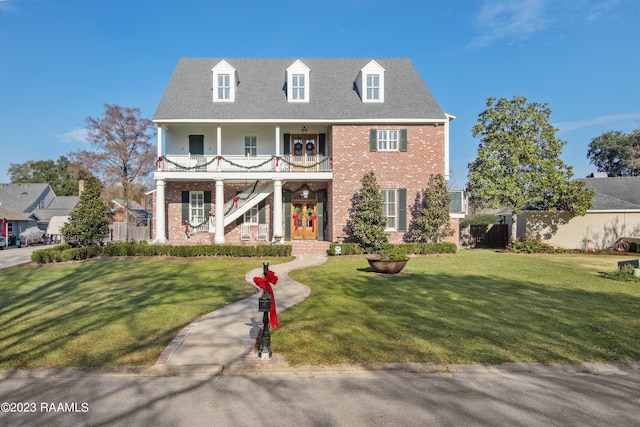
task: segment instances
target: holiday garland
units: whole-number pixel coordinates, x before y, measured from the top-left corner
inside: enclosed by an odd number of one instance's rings
[[[219,166],[221,161],[224,161],[232,166],[246,170],[249,170],[259,168],[269,163],[275,159],[277,167],[280,161],[291,166],[298,168],[308,169],[313,168],[327,161],[328,160],[332,165],[332,157],[326,157],[312,164],[306,165],[301,165],[278,156],[271,156],[270,158],[259,164],[248,166],[236,163],[221,156],[216,156],[207,162],[193,166],[186,166],[175,162],[165,157],[159,156],[156,162],[156,166],[160,167],[160,162],[165,161],[180,169],[189,170],[200,169],[209,165],[217,160]]]

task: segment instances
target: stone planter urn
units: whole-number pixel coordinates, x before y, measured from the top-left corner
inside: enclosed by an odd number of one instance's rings
[[[372,259],[368,259],[369,264],[374,271],[378,273],[389,274],[396,274],[400,272],[404,268],[408,261],[408,259],[402,260],[385,260],[374,258]]]

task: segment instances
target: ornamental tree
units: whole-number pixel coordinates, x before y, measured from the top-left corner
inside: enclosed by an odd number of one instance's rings
[[[567,143],[555,137],[556,130],[549,122],[551,111],[547,104],[528,103],[525,97],[516,96],[512,99],[502,99],[488,98],[486,106],[489,107],[479,115],[478,122],[472,129],[472,135],[480,139],[477,158],[469,165],[469,176],[468,193],[473,207],[508,208],[516,213],[525,207],[550,211],[565,211],[575,215],[584,215],[591,206],[591,201],[596,192],[584,188],[584,181],[571,180],[573,175],[572,168],[566,165],[560,158],[562,147]]]
[[[100,192],[98,182],[96,178],[91,176],[85,180],[85,186],[84,190],[80,196],[78,208],[70,213],[68,222],[61,228],[61,233],[65,241],[71,245],[81,247],[101,244],[108,232],[108,227],[107,210],[100,197]]]
[[[418,205],[414,210],[414,216],[410,230],[411,240],[418,242],[430,242],[437,243],[444,239],[453,235],[455,231],[450,225],[449,210],[449,205],[451,202],[445,178],[440,174],[430,176],[427,187],[422,191],[421,198]]]
[[[368,253],[379,251],[388,241],[388,237],[385,232],[387,222],[387,218],[384,214],[383,205],[383,198],[375,176],[375,172],[371,171],[364,175],[361,182],[363,186],[358,193],[354,195],[352,207],[350,211],[350,218],[346,227],[346,231],[351,240],[358,244]]]
[[[94,151],[82,150],[73,153],[74,158],[109,185],[118,185],[122,187],[125,210],[127,212],[129,197],[134,183],[138,183],[151,173],[154,167],[155,151],[153,144],[149,141],[155,134],[155,126],[151,120],[141,117],[141,110],[137,108],[128,108],[117,105],[105,104],[104,116],[97,118],[87,117],[87,141],[94,147]]]

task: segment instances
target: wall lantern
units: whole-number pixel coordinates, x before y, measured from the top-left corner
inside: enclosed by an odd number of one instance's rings
[[[307,129],[306,126],[303,126],[301,130],[302,133],[305,134],[307,133]]]

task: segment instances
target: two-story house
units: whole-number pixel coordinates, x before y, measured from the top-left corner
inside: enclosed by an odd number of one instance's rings
[[[405,58],[304,58],[183,58],[179,62],[153,117],[158,127],[158,157],[155,174],[154,241],[161,243],[227,243],[306,240],[337,241],[344,235],[354,197],[360,188],[363,175],[373,169],[382,192],[390,241],[401,242],[410,225],[412,208],[432,173],[449,177],[449,126],[454,117],[443,112],[409,59]],[[452,218],[452,224],[456,230],[458,218]]]

